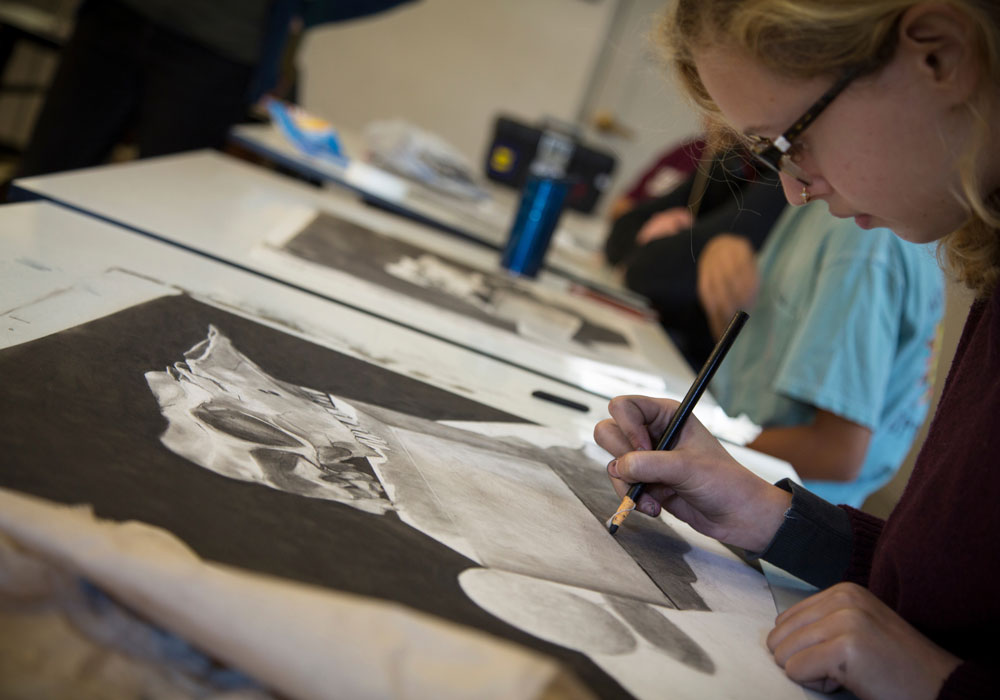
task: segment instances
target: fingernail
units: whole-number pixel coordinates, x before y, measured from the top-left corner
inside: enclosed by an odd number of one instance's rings
[[[658,504],[653,500],[647,496],[644,496],[637,505],[638,509],[645,514],[652,517],[657,517],[659,508]]]
[[[607,466],[607,470],[610,476],[617,478],[620,476],[617,469],[617,459],[613,459]]]

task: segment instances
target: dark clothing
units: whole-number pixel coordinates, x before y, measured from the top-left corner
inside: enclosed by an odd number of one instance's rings
[[[850,561],[842,578],[865,586],[934,642],[965,661],[947,680],[938,698],[984,698],[998,695],[993,670],[1000,656],[995,630],[1000,622],[1000,598],[995,594],[1000,573],[1000,473],[996,470],[1000,448],[1000,288],[990,298],[973,304],[934,418],[904,495],[886,523],[849,507],[841,507],[848,517],[849,531],[834,506],[811,503],[808,508],[828,510],[822,517],[800,518],[795,499],[784,524],[763,557],[820,586],[834,582],[823,570],[830,564],[819,560]],[[793,551],[802,541],[812,541],[812,558]]]
[[[749,180],[743,155],[713,160],[704,194],[700,199],[694,225],[691,229],[638,246],[634,242],[641,228],[655,214],[677,207],[687,207],[696,179],[690,178],[668,194],[639,204],[614,222],[605,247],[607,261],[624,266],[626,287],[649,299],[665,329],[689,362],[699,367],[715,345],[697,295],[697,259],[710,239],[721,233],[733,233],[746,237],[755,250],[759,250],[787,203],[776,178],[764,174]]]
[[[118,0],[134,12],[159,26],[196,41],[216,53],[231,60],[249,65],[255,64],[259,58],[265,21],[268,17],[270,0],[147,0]]]
[[[101,164],[131,129],[141,157],[223,145],[229,127],[243,118],[252,65],[224,57],[196,41],[150,21],[115,0],[88,0],[82,7],[73,36],[65,48],[60,65],[30,143],[22,159],[16,176],[22,177]]]
[[[986,681],[987,672],[1000,660],[1000,646],[994,633],[1000,621],[1000,598],[996,595],[1000,568],[1000,473],[997,469],[1000,445],[1000,289],[989,300],[976,302],[972,307],[935,416],[903,497],[870,551],[859,551],[854,558],[873,562],[866,585],[929,638],[967,661],[944,690],[968,689],[973,678]],[[989,688],[981,686],[979,692],[996,697],[998,692],[992,671]]]
[[[114,146],[131,134],[142,157],[223,146],[230,127],[246,118],[250,103],[276,85],[292,16],[301,15],[305,26],[366,16],[413,0],[85,0],[78,15],[75,32],[64,49],[60,65],[15,178],[98,165],[106,160]]]
[[[845,509],[837,507],[788,479],[784,479],[776,484],[793,495],[792,503],[781,526],[769,546],[760,557],[820,588],[825,588],[843,580],[851,559],[853,538],[850,517]]]
[[[699,139],[694,139],[670,150],[659,157],[656,162],[645,171],[625,193],[627,198],[637,203],[668,194],[668,189],[658,189],[665,173],[671,182],[675,174],[686,178],[695,172],[703,156],[706,146],[705,140]]]
[[[697,214],[688,241],[706,239],[722,231],[740,233],[750,239],[755,249],[759,249],[771,227],[787,203],[784,198],[777,179],[769,173],[757,173],[747,165],[744,155],[728,152],[710,162],[704,191],[697,202]],[[629,264],[632,260],[646,255],[636,255],[637,250],[635,240],[644,224],[655,214],[672,208],[689,206],[697,177],[692,175],[669,193],[640,203],[614,222],[605,244],[606,259],[612,264]],[[683,246],[690,251],[690,241]],[[682,238],[680,234],[671,238]]]

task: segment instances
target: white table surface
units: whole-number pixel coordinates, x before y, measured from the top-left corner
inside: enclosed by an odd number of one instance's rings
[[[45,201],[0,205],[0,348],[22,343],[61,329],[66,316],[80,313],[79,309],[67,309],[52,296],[73,288],[102,290],[111,270],[138,277],[259,318],[284,320],[288,327],[306,328],[319,342],[345,354],[378,364],[377,358],[391,358],[385,363],[394,371],[542,424],[563,430],[589,442],[595,422],[605,415],[606,400],[373,316],[237,269]],[[586,413],[534,398],[532,392],[540,389],[587,406]],[[54,300],[44,308],[44,317],[27,320],[21,310],[47,299]],[[108,308],[95,301],[93,319],[106,314]]]
[[[628,358],[565,352],[486,323],[445,313],[424,314],[416,324],[412,311],[359,284],[349,284],[332,269],[305,265],[261,253],[261,246],[280,232],[304,222],[311,212],[325,211],[484,270],[497,270],[498,254],[479,246],[363,205],[348,195],[338,196],[212,151],[196,152],[17,180],[15,188],[71,207],[361,309],[608,398],[617,394],[640,393],[678,398],[685,393],[694,375],[658,324],[566,292],[567,282],[558,276],[543,274],[532,286],[541,293],[626,336],[636,351]],[[708,424],[726,422],[712,397],[705,395],[696,414]]]
[[[406,180],[364,164],[365,146],[362,138],[349,132],[338,131],[346,153],[351,159],[349,166],[327,158],[311,156],[300,151],[275,127],[269,124],[243,124],[233,128],[229,134],[238,143],[301,174],[323,180],[375,199],[400,211],[454,231],[497,250],[504,244],[516,210],[518,193],[514,190],[485,182],[484,187],[491,195],[491,200],[477,203],[443,195],[419,183]],[[642,299],[624,287],[621,279],[604,260],[601,250],[610,225],[596,217],[567,209],[563,214],[545,261],[546,269],[602,291],[617,294],[633,302],[642,303]]]

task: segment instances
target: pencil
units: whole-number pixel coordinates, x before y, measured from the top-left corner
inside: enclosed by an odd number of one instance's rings
[[[688,418],[730,348],[749,317],[745,311],[740,310],[736,312],[722,336],[714,348],[678,407],[655,446],[655,450],[669,450],[673,449]],[[609,532],[614,535],[629,513],[635,508],[645,484],[641,483],[632,484],[617,510],[606,523]]]

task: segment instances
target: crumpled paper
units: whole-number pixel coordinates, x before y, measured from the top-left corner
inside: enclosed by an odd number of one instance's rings
[[[121,603],[216,658],[248,673],[265,687],[290,698],[587,698],[593,696],[553,660],[533,651],[398,605],[279,579],[203,561],[171,533],[139,522],[119,523],[97,519],[87,506],[65,506],[0,488],[0,531],[23,549],[93,583]]]

